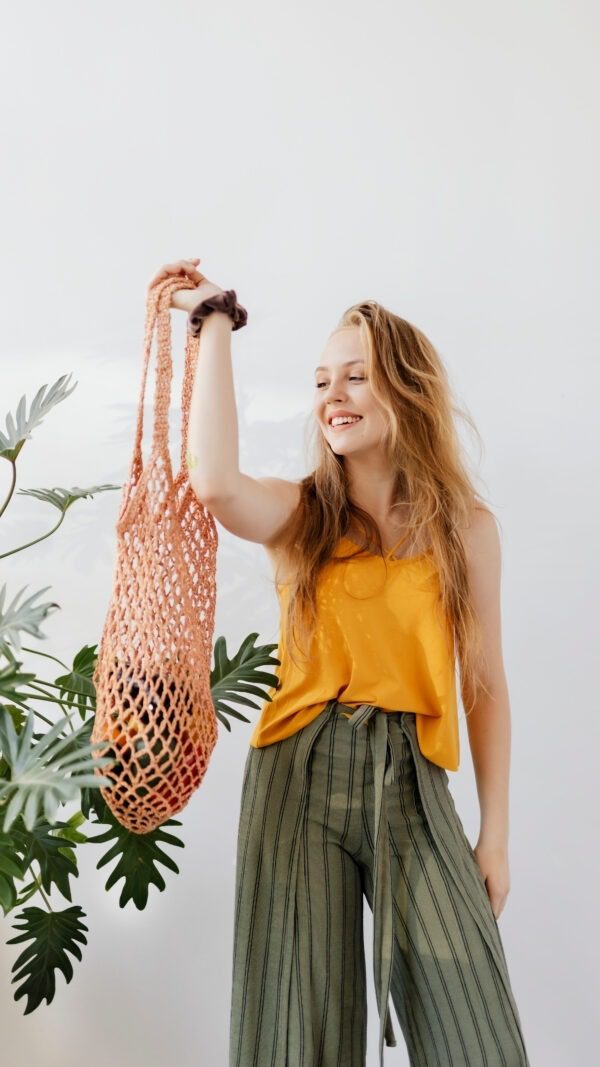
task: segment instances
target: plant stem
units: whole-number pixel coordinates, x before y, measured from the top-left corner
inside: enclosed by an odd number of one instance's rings
[[[38,889],[44,900],[46,904],[49,911],[53,913],[53,909],[51,905],[50,901],[43,888],[39,880],[36,877],[36,881],[38,885]]]
[[[39,650],[25,646],[21,646],[24,651],[39,655],[50,659],[54,661],[64,668],[65,670],[69,671],[69,666],[57,657]]]
[[[62,512],[58,523],[44,535],[29,542],[19,546],[5,553],[0,553],[0,559],[4,558],[21,551],[38,543],[51,536],[60,526],[64,520],[66,512]]]
[[[52,696],[35,693],[28,693],[24,695],[28,699],[45,701],[60,705],[61,707],[69,707],[73,708],[78,707],[77,702],[61,701]],[[28,683],[30,686],[34,683]],[[38,711],[34,713],[39,715]],[[51,722],[50,725],[54,725]]]
[[[12,481],[10,486],[8,495],[5,501],[0,510],[0,518],[8,506],[13,494],[16,484],[16,465],[14,460],[7,460],[11,464],[12,470]]]
[[[36,683],[62,690],[63,692],[82,695],[79,690],[72,690],[64,686],[41,679],[36,679]],[[27,684],[33,684],[32,682]]]
[[[44,715],[38,710],[34,708],[27,708],[23,709],[16,705],[21,710],[32,711],[35,716],[50,727],[54,726],[55,722]],[[32,700],[45,699],[55,703],[61,703],[55,700],[51,697],[43,697],[36,694],[27,694]],[[69,720],[69,724],[71,728],[72,732],[74,732],[73,726],[70,722],[70,717],[66,712],[65,715]],[[67,705],[71,707],[76,705]]]
[[[32,708],[35,715],[42,719],[42,721],[48,722],[47,718]],[[54,700],[54,702],[59,704],[64,714],[64,703],[59,700]],[[74,727],[70,720],[70,716],[68,716],[68,723],[72,732],[74,732]],[[30,688],[38,689],[35,682],[31,682],[28,684]],[[31,694],[31,699],[40,699],[40,696]],[[51,696],[45,698],[48,699],[53,700]],[[49,725],[54,725],[50,720]],[[50,685],[52,683],[41,683]],[[41,690],[42,694],[43,690]]]

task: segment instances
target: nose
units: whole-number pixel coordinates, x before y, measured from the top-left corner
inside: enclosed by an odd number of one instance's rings
[[[320,400],[322,405],[332,405],[338,402],[342,402],[346,400],[348,395],[346,390],[344,390],[343,385],[331,383],[328,387],[319,391],[320,395]]]

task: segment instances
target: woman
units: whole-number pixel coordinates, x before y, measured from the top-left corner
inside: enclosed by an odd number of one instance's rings
[[[362,919],[363,895],[373,912],[373,965],[380,1020],[379,1059],[383,1064],[383,1046],[397,1044],[388,1003],[392,996],[412,1066],[522,1067],[529,1064],[497,921],[510,891],[508,856],[510,711],[501,647],[500,588],[501,555],[496,520],[472,486],[459,447],[447,374],[438,353],[420,330],[372,300],[348,309],[324,347],[314,379],[315,458],[313,471],[298,482],[269,477],[255,479],[239,471],[231,347],[232,319],[217,309],[203,321],[189,423],[188,464],[194,491],[220,523],[236,535],[264,545],[273,566],[281,608],[278,685],[270,690],[251,737],[243,779],[237,852],[229,1067],[363,1067],[366,1061],[366,979]],[[471,848],[449,790],[447,771],[459,768],[459,744],[455,665],[458,669],[481,810],[479,842]],[[149,284],[179,271],[199,286],[173,293],[173,306],[190,312],[207,297],[224,292],[198,272],[199,258],[166,265]]]

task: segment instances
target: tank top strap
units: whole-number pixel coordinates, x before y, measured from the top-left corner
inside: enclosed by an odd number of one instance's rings
[[[389,550],[386,554],[385,558],[387,559],[394,554],[397,549],[407,538],[409,534],[404,534]]]

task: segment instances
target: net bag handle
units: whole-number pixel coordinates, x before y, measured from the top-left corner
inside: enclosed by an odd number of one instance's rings
[[[121,522],[131,499],[134,488],[139,485],[144,471],[152,466],[152,457],[161,455],[172,480],[171,460],[168,445],[170,399],[173,369],[171,323],[171,292],[181,289],[195,289],[196,285],[188,279],[177,276],[158,283],[149,290],[147,298],[144,341],[144,359],[133,453],[127,485],[119,518]],[[195,337],[188,331],[186,335],[185,362],[182,388],[181,407],[182,416],[181,432],[180,468],[177,478],[188,477],[185,463],[189,410],[199,346],[199,336]],[[153,430],[150,456],[145,469],[143,464],[142,447],[145,393],[155,331],[157,343]]]

